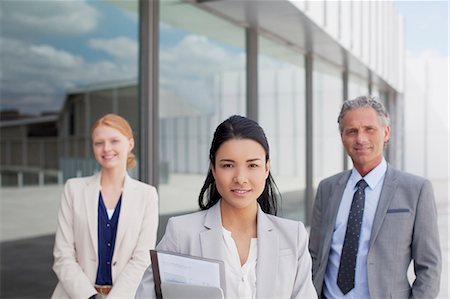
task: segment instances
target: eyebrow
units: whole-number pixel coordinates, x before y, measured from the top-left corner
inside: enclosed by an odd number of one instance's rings
[[[252,158],[254,159],[249,159],[245,162],[249,162],[262,161],[262,159],[258,158]],[[223,159],[219,160],[219,162],[235,162],[235,160],[229,159]]]

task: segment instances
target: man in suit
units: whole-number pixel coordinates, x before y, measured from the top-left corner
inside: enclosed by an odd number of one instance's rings
[[[437,223],[437,214],[432,187],[428,180],[395,169],[388,164],[383,156],[384,145],[389,141],[390,133],[389,116],[383,105],[371,97],[358,97],[343,104],[338,120],[342,143],[353,164],[353,169],[335,175],[324,180],[319,184],[314,204],[309,247],[313,262],[313,281],[319,295],[323,298],[434,298],[438,295],[440,283],[441,263],[441,256]],[[413,260],[415,278],[411,286],[408,281],[407,270]]]

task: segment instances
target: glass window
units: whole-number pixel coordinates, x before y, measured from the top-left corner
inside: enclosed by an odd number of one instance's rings
[[[305,151],[306,147],[305,126],[305,82],[304,59],[303,55],[260,35],[259,42],[259,95],[258,112],[259,122],[265,131],[268,139],[271,152],[271,171],[282,195],[281,216],[298,220],[304,220],[304,204],[306,157]]]
[[[343,158],[343,152],[337,120],[343,100],[342,95],[343,91],[342,76],[340,69],[317,58],[314,63],[313,78],[313,177],[313,186],[316,187],[321,180],[343,170],[344,165]]]
[[[56,278],[51,272],[51,253],[64,180],[72,177],[91,175],[97,168],[90,145],[90,128],[96,118],[113,111],[126,117],[132,125],[136,138],[139,138],[137,99],[138,53],[138,0],[96,1],[91,0],[81,1],[28,0],[14,1],[0,1],[0,59],[1,63],[0,90],[0,149],[1,213],[0,240],[2,244],[2,261],[10,261],[9,266],[2,267],[2,297],[48,298],[56,285]],[[14,267],[14,258],[8,255],[19,246],[23,246],[23,242],[39,245],[49,255],[42,261],[33,258],[23,269],[21,261]],[[7,284],[11,268],[16,268],[23,272],[32,271],[32,276],[49,278],[44,286],[39,280],[31,281],[16,275],[12,284]],[[122,93],[123,82],[130,82],[128,92]],[[29,246],[29,255],[34,257],[33,246]],[[10,251],[3,251],[6,242]],[[126,105],[120,104],[126,96]]]
[[[368,95],[368,85],[367,81],[360,77],[352,74],[349,74],[348,85],[348,99],[353,99],[359,96]]]
[[[159,187],[160,203],[160,212],[163,216],[160,227],[163,232],[166,216],[198,210],[198,196],[209,167],[209,150],[214,130],[219,123],[233,114],[245,115],[246,86],[245,81],[245,33],[243,29],[206,12],[189,4],[162,0],[160,10],[161,19],[160,28],[160,76],[159,81],[160,121],[160,183]]]

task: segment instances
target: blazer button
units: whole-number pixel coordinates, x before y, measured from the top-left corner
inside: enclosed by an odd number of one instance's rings
[[[117,263],[118,262],[113,262],[112,266],[113,265],[114,267]]]

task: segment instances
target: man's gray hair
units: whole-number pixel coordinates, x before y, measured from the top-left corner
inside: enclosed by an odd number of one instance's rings
[[[346,100],[343,104],[340,113],[338,117],[338,122],[341,135],[343,131],[343,119],[346,113],[355,109],[362,108],[373,108],[379,116],[380,124],[387,127],[390,123],[390,119],[389,114],[381,102],[377,101],[376,97],[370,96],[360,96],[356,98],[351,100]]]

